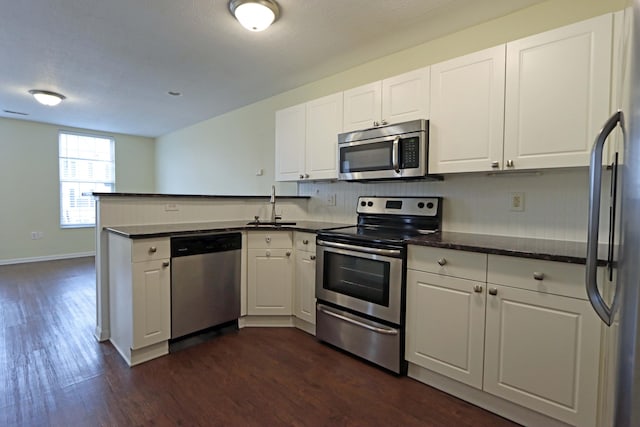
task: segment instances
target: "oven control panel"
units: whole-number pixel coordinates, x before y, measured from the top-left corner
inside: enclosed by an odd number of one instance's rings
[[[358,197],[357,213],[372,214],[386,214],[407,215],[430,216],[434,217],[438,215],[441,199],[440,197],[402,197],[398,198],[390,197],[363,197]]]

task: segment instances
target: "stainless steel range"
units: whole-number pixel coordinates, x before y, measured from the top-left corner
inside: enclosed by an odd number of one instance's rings
[[[356,226],[319,232],[317,238],[316,291],[317,305],[316,334],[317,338],[401,375],[406,374],[406,363],[404,359],[404,341],[406,274],[406,239],[417,235],[434,233],[440,229],[441,221],[442,199],[437,197],[411,197],[399,198],[377,197],[359,197],[357,206],[358,222]]]

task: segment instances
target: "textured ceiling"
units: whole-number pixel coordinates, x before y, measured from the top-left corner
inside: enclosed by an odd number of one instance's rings
[[[282,16],[272,27],[260,34],[245,31],[228,12],[227,0],[0,0],[0,116],[112,132],[155,137],[218,115],[374,59],[535,3],[541,0],[278,0]],[[56,108],[38,105],[27,92],[34,88],[61,92],[68,98]],[[183,96],[171,97],[167,91],[180,91]],[[27,113],[22,117],[2,110]]]

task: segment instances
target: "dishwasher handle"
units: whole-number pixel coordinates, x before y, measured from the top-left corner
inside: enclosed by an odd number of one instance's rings
[[[226,233],[222,234],[212,234],[185,236],[175,237],[171,238],[171,256],[172,258],[210,253],[238,250],[242,249],[242,238],[241,233]]]

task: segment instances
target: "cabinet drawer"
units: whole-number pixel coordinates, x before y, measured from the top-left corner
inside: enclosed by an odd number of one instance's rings
[[[293,248],[291,232],[281,231],[252,231],[248,233],[248,247],[257,249],[264,248]]]
[[[479,281],[484,282],[486,278],[487,255],[480,253],[413,245],[409,245],[408,252],[408,268],[411,269]]]
[[[170,258],[170,242],[168,238],[159,238],[157,239],[150,239],[132,240],[132,262],[138,262],[165,259]]]
[[[487,282],[546,293],[566,296],[583,299],[587,299],[585,288],[585,265],[531,259],[494,255],[488,255],[488,269]]]
[[[300,251],[311,252],[316,253],[316,233],[294,232],[294,244],[296,251]]]

